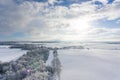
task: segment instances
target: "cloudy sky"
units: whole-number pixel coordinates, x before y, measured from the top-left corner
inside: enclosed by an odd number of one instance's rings
[[[0,40],[34,40],[38,41],[49,40],[70,41],[120,41],[120,0],[0,0]]]

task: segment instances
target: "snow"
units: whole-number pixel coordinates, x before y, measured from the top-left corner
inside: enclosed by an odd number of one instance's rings
[[[1,44],[0,49],[3,48],[9,48],[11,46],[7,45],[2,45]]]
[[[46,62],[47,67],[49,64],[50,66],[53,59],[53,51],[50,51],[48,59]]]
[[[60,48],[70,46],[80,46],[84,43],[75,43],[67,42],[64,42],[60,43],[46,43],[44,44],[45,46],[55,48],[55,47]]]
[[[117,47],[118,49],[118,45],[116,44],[106,44],[108,45],[104,44],[104,45],[102,44],[97,45],[97,44],[91,44],[86,46],[92,49],[86,50],[88,49],[75,49],[63,50],[59,50],[58,52],[60,60],[61,60],[62,66],[61,80],[120,80],[120,75],[119,77],[120,71],[120,50],[116,50]],[[92,47],[90,46],[92,45]],[[100,46],[102,45],[102,47]]]
[[[48,44],[44,44],[48,47],[61,47],[59,48],[66,46],[82,46],[86,48],[84,49],[66,49],[58,50],[59,58],[61,62],[62,65],[61,80],[120,80],[120,75],[119,77],[120,71],[120,44],[116,44],[98,43],[73,43],[75,44],[69,43],[50,43]],[[8,47],[1,47],[0,45],[0,59],[2,62],[6,62],[17,59],[19,57],[26,53],[26,51],[23,51],[19,49],[9,49],[9,45]],[[50,51],[50,54],[48,59],[46,65],[51,65],[51,61],[53,60],[53,56],[52,52],[54,51]]]
[[[44,44],[45,46],[55,48],[55,47],[60,48],[70,46],[83,46],[84,48],[97,49],[102,49],[115,50],[113,49],[117,50],[120,50],[120,44],[111,44],[100,42],[102,43],[98,42],[94,43],[90,42],[73,42],[75,43],[69,42],[64,42],[60,43],[46,43]]]
[[[102,43],[84,43],[84,45],[82,45],[86,48],[97,49],[103,49],[114,50],[115,49],[116,50],[120,50],[120,44],[114,44]]]
[[[9,46],[0,46],[0,61],[5,62],[9,62],[9,61],[18,59],[19,57],[26,53],[27,52],[20,49],[10,49]]]

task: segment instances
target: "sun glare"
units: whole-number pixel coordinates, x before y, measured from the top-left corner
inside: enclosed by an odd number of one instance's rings
[[[73,32],[77,32],[75,31],[82,33],[80,32],[89,31],[87,30],[91,28],[91,27],[90,23],[86,20],[78,19],[74,20],[72,20],[70,24],[70,28]]]
[[[61,38],[65,40],[71,40],[75,41],[79,40],[77,41],[81,40],[85,40],[89,37],[88,34],[89,30],[93,28],[93,26],[91,26],[90,22],[86,19],[87,20],[83,19],[72,19],[74,20],[70,20],[69,23],[69,27],[68,27],[66,31],[65,29],[66,32],[64,33],[70,33],[63,36],[65,37]]]

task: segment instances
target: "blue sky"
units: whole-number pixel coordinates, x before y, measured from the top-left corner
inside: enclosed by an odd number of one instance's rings
[[[46,41],[52,40],[71,41],[120,41],[120,35],[119,37],[120,31],[120,1],[118,0],[0,0],[0,37],[1,35],[0,40],[23,40]]]

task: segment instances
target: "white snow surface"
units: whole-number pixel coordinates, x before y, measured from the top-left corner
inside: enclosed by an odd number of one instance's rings
[[[48,43],[44,44],[45,46],[55,48],[55,47],[60,48],[70,46],[80,46],[84,44],[82,43],[77,43],[65,42],[67,43],[62,42],[60,43]]]
[[[7,46],[3,45],[5,46],[0,46],[0,61],[5,62],[9,62],[9,61],[18,59],[19,57],[26,53],[25,49],[24,51],[20,49],[10,49],[8,45]]]
[[[54,47],[62,47],[72,45],[80,46],[80,45],[84,47],[86,49],[68,49],[58,50],[59,58],[61,62],[62,65],[61,80],[120,80],[120,62],[120,44],[115,44],[99,43],[77,43],[72,44],[67,43],[63,44],[65,43],[59,44],[61,43],[57,43],[51,44],[51,43],[46,45],[49,47],[49,46]],[[48,61],[49,65],[51,63],[52,57],[51,52]]]
[[[48,59],[46,62],[46,66],[50,65],[48,66],[50,66],[53,59],[53,51],[50,51]]]
[[[115,44],[97,43],[73,43],[75,44],[69,43],[49,43],[51,44],[46,44],[46,46],[51,47],[56,47],[73,46],[74,45],[78,46],[82,46],[86,48],[84,49],[68,49],[58,50],[59,58],[61,62],[62,65],[61,80],[120,80],[120,61],[120,44]],[[2,62],[6,62],[17,59],[19,57],[26,53],[26,51],[23,51],[19,49],[9,49],[9,47],[0,48],[0,59]],[[49,65],[50,65],[53,58],[52,52],[51,50],[49,58],[46,64]]]
[[[55,48],[55,47],[60,48],[70,46],[81,46],[85,48],[94,49],[99,49],[112,50],[120,50],[120,44],[115,44],[101,43],[103,42],[99,43],[100,42],[96,43],[84,42],[73,42],[75,43],[69,42],[65,42],[67,43],[62,42],[64,43],[48,43],[44,44],[45,46]]]
[[[120,66],[120,50],[116,50],[100,49],[89,49],[91,50],[84,49],[80,50],[82,49],[70,49],[68,50],[60,50],[58,51],[60,60],[61,60],[62,66],[61,80],[120,80],[120,68],[119,70]]]

